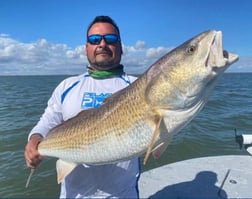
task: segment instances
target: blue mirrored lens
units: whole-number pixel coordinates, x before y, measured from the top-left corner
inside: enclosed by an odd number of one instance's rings
[[[99,44],[101,42],[102,38],[102,36],[100,35],[91,35],[89,36],[88,37],[88,42],[91,44]]]
[[[117,42],[118,40],[118,36],[114,34],[106,34],[108,35],[104,35],[103,37],[106,43],[109,44],[113,44]]]
[[[118,40],[119,42],[119,38],[118,35],[114,34],[98,35],[94,35],[96,34],[88,36],[88,38],[87,39],[90,44],[96,45],[100,44],[101,40],[104,39],[107,44],[115,44]]]

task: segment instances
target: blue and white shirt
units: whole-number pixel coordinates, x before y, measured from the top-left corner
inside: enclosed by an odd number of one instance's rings
[[[89,76],[87,73],[81,75],[65,79],[57,86],[48,102],[48,105],[40,120],[30,133],[29,137],[35,133],[39,133],[45,137],[50,129],[76,115],[82,110],[90,108],[96,108],[100,106],[103,100],[115,92],[127,86],[134,81],[136,77],[125,75],[118,77],[114,77],[106,79],[95,79]],[[97,165],[93,166],[79,165],[64,179],[61,185],[61,189],[60,198],[89,198],[93,197],[98,198],[104,198],[108,197],[119,198],[138,198],[138,191],[137,184],[140,173],[139,168],[140,166],[139,157],[131,160],[120,162],[115,164]]]

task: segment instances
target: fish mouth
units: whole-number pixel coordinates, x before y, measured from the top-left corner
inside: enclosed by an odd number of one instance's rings
[[[205,63],[206,67],[210,67],[213,70],[218,70],[220,69],[224,71],[230,65],[235,62],[239,59],[239,56],[236,54],[231,53],[225,50],[223,50],[222,43],[222,32],[220,31],[214,31],[214,33],[211,45],[209,51],[208,56]]]

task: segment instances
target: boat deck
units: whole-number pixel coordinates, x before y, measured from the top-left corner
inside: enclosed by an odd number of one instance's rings
[[[158,198],[156,199],[165,198],[167,199],[172,198],[192,198],[194,199],[201,198],[252,198],[252,193],[251,189],[252,185],[252,156],[248,155],[246,156],[236,155],[227,156],[218,156],[197,158],[178,162],[162,166],[142,173],[139,182],[139,186],[140,198]]]

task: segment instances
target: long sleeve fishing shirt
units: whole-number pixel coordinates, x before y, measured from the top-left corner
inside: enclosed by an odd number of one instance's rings
[[[48,105],[44,113],[35,127],[30,132],[29,137],[35,133],[39,133],[45,137],[50,129],[74,116],[84,109],[97,108],[102,104],[103,100],[115,92],[131,84],[136,78],[125,74],[119,77],[114,77],[106,79],[94,79],[86,73],[81,75],[68,78],[64,80],[57,86],[48,102]],[[60,198],[104,198],[108,197],[121,198],[138,198],[138,191],[137,184],[139,176],[139,157],[131,160],[121,162],[114,164],[99,165],[95,166],[87,165],[79,165],[67,176],[66,176],[61,184],[61,189]]]

